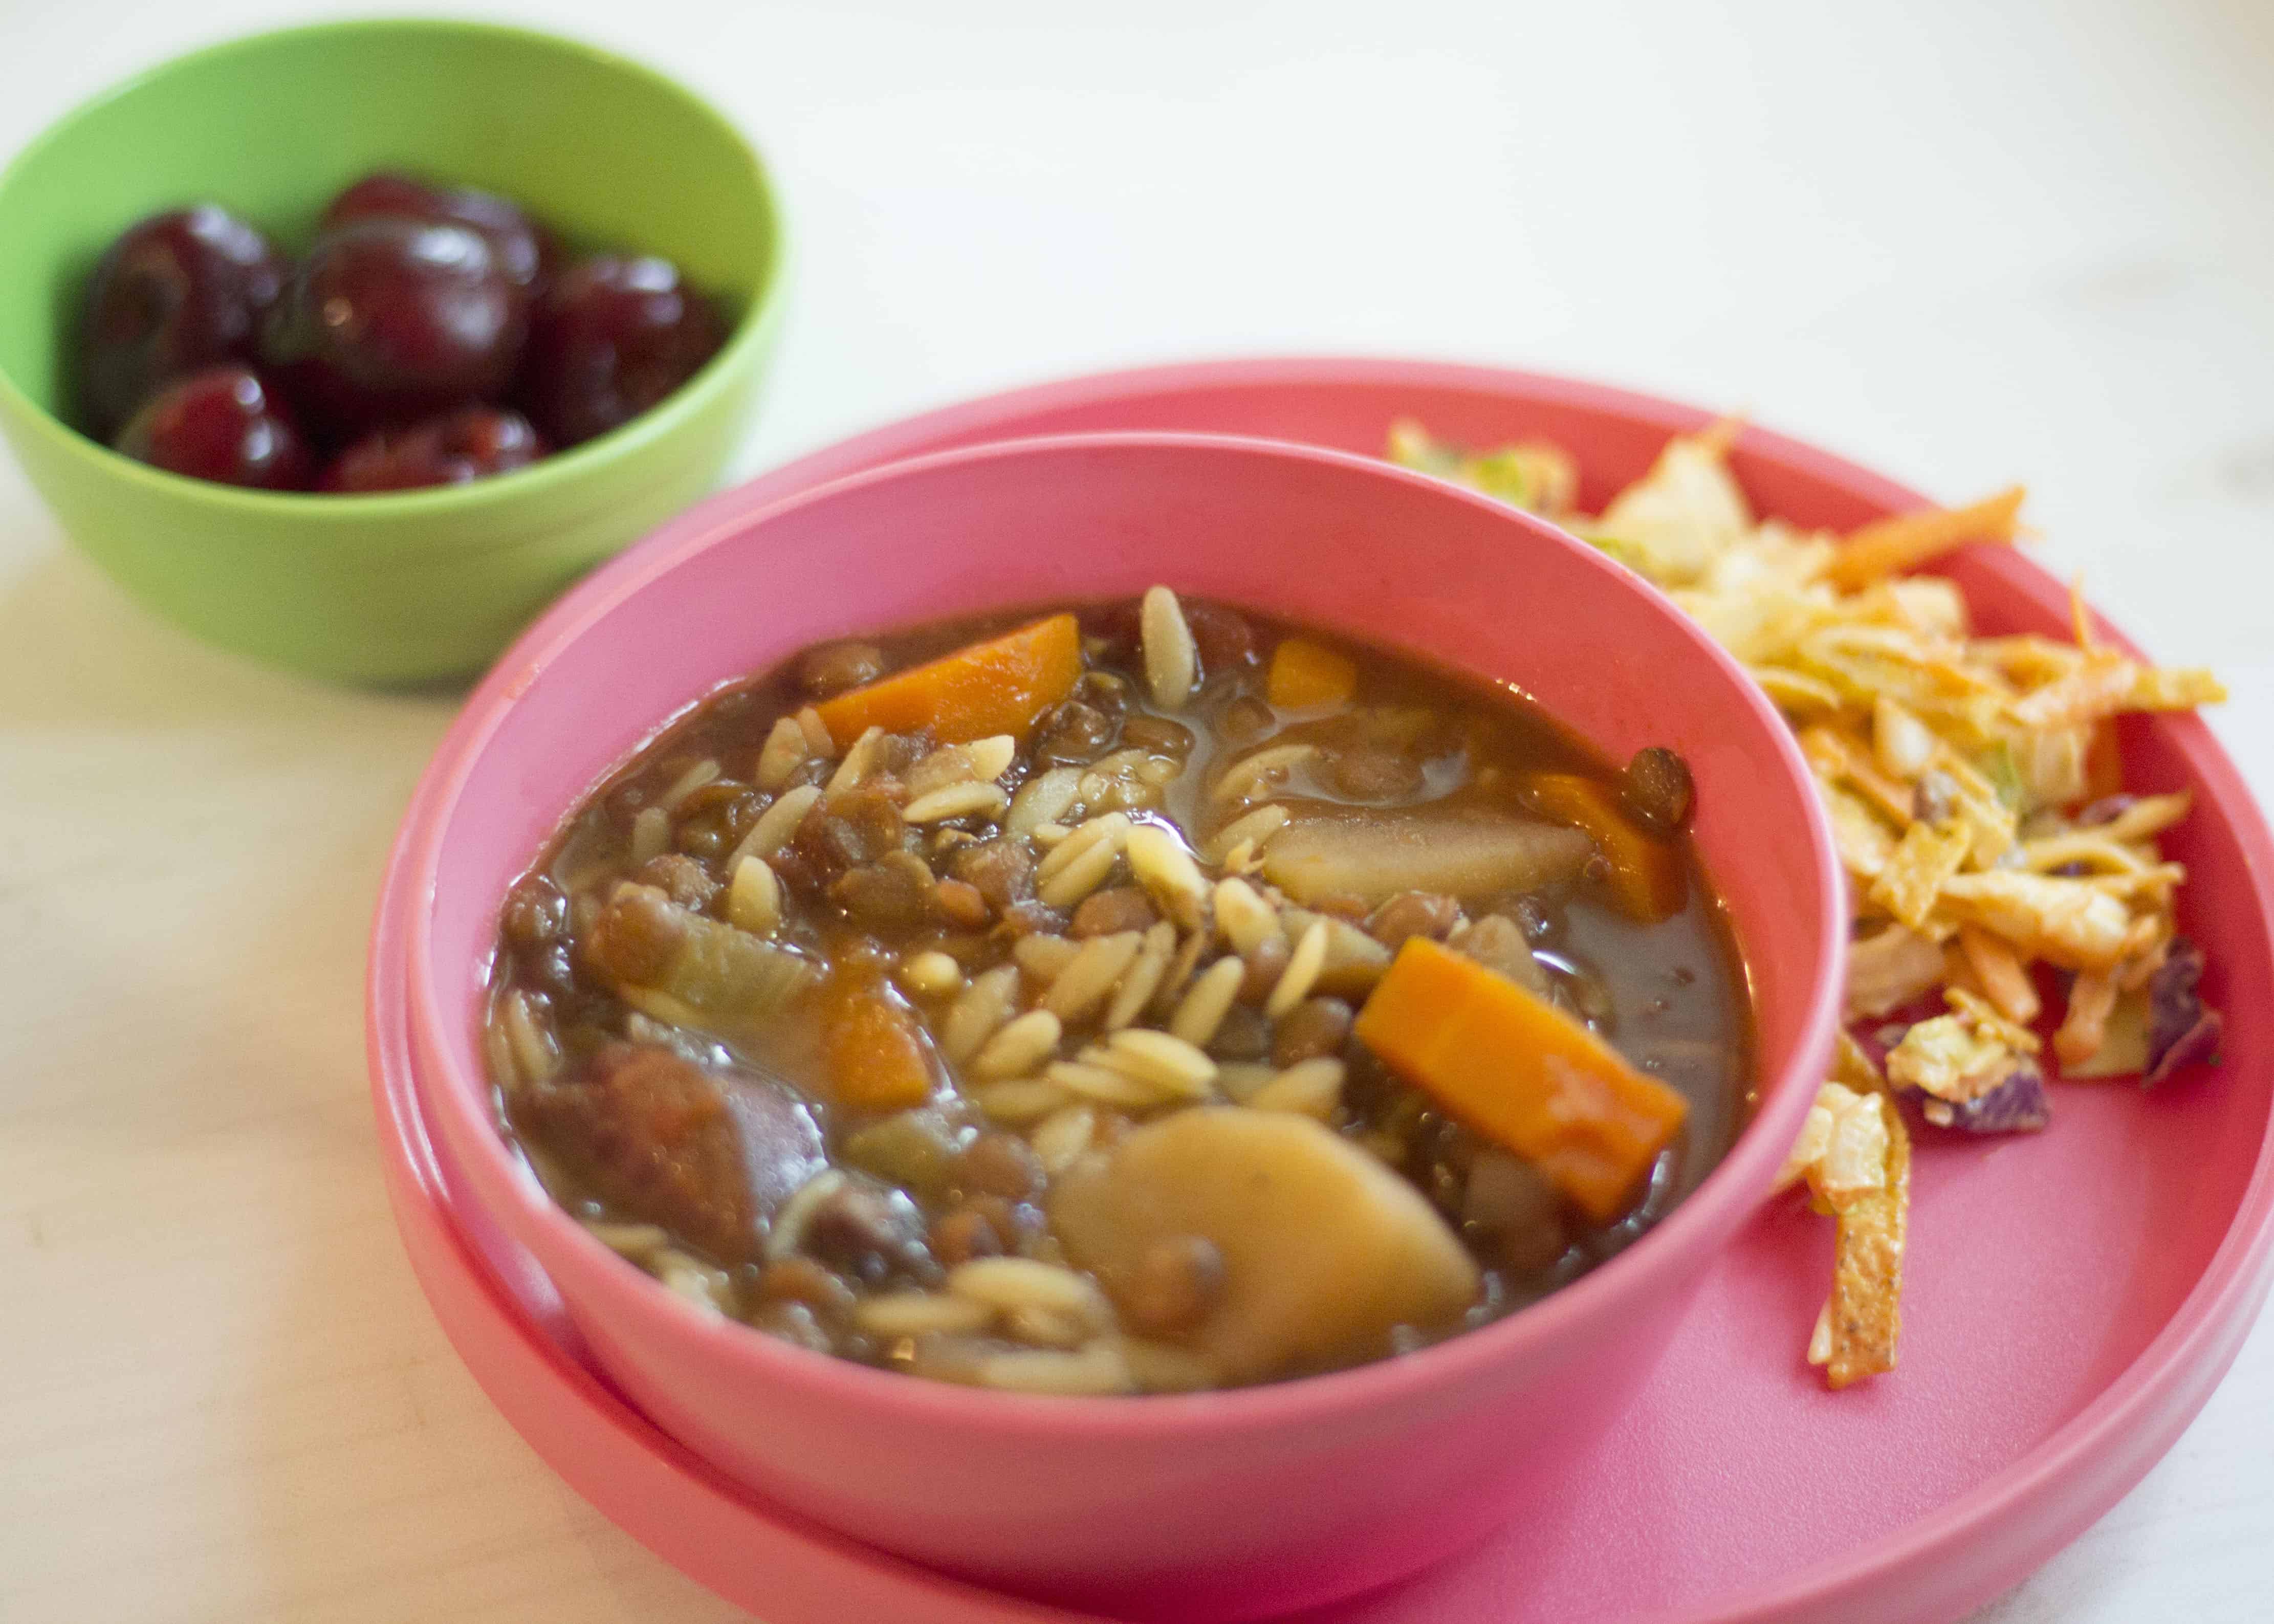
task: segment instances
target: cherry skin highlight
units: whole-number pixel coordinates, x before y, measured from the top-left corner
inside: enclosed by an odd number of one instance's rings
[[[582,259],[558,276],[537,309],[520,397],[533,423],[556,444],[568,447],[606,432],[653,407],[680,387],[717,351],[724,339],[723,324],[711,302],[685,284],[674,265],[659,258],[602,255]]]
[[[396,430],[379,430],[351,445],[326,469],[318,485],[321,491],[347,493],[387,492],[464,483],[525,467],[546,455],[550,448],[520,413],[476,405]]]
[[[528,302],[485,235],[471,228],[379,217],[355,221],[320,238],[270,312],[263,332],[263,358],[282,383],[324,428],[347,434],[503,395],[520,362],[528,330]]]
[[[197,372],[163,387],[137,412],[117,436],[115,446],[123,454],[166,470],[200,479],[260,489],[298,490],[308,488],[314,467],[307,441],[287,406],[252,371],[240,365],[222,365]]]

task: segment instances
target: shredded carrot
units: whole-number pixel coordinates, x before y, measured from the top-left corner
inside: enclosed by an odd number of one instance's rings
[[[2069,592],[2069,609],[2074,638],[2079,649],[2088,654],[2094,652],[2098,645],[2090,624],[2090,613],[2083,594],[2083,575],[2080,573],[2072,578]]]
[[[1388,1065],[1481,1135],[1525,1158],[1599,1222],[1617,1216],[1655,1158],[1683,1124],[1688,1107],[1681,1094],[1638,1071],[1585,1026],[1513,981],[1422,936],[1409,938],[1359,1015],[1353,1034]]]
[[[1879,770],[1869,749],[1832,724],[1818,723],[1801,730],[1798,741],[1804,756],[1819,777],[1834,783],[1847,781],[1900,827],[1908,827],[1914,819],[1915,796],[1911,786],[1892,779]]]
[[[901,733],[928,729],[940,743],[960,743],[1004,733],[1023,739],[1043,712],[1066,697],[1081,674],[1079,626],[1073,614],[1063,613],[835,696],[816,708],[839,749],[846,748],[871,726]]]
[[[1698,444],[1717,459],[1725,458],[1748,425],[1745,417],[1738,414],[1728,414],[1717,418],[1693,436]]]
[[[2104,718],[2092,725],[2086,748],[2084,769],[2088,797],[2095,801],[2118,795],[2124,791],[2124,765],[2115,722],[2113,718]]]
[[[2019,485],[1963,508],[1926,509],[1885,518],[1863,526],[1852,532],[1828,568],[1826,578],[1841,589],[1856,590],[1883,576],[1916,568],[1956,547],[1977,543],[2010,544],[2015,539],[2018,514],[2026,492]]]
[[[2116,1004],[2118,989],[2114,977],[2108,972],[2088,971],[2078,974],[2071,988],[2064,1019],[2053,1039],[2054,1049],[2064,1067],[2082,1066],[2097,1054],[2105,1040],[2108,1023]]]
[[[2008,944],[1976,926],[1967,925],[1960,928],[1957,941],[1983,993],[2004,1018],[2023,1026],[2034,1022],[2041,1010],[2041,1001],[2018,954]]]

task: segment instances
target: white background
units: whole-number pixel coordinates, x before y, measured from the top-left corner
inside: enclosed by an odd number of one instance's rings
[[[580,33],[654,61],[730,108],[777,164],[799,237],[799,284],[770,409],[743,462],[753,470],[880,419],[1005,384],[1105,365],[1239,350],[1403,351],[1570,371],[1738,408],[1952,500],[2026,478],[2045,555],[2163,656],[2220,666],[2237,695],[2218,724],[2263,793],[2274,790],[2274,8],[2261,0],[1500,4],[955,4],[559,0],[484,8]],[[367,906],[390,830],[451,701],[328,691],[207,650],[136,610],[64,545],[11,464],[0,458],[0,1618],[29,1620],[721,1620],[740,1616],[644,1554],[555,1481],[488,1408],[426,1314],[387,1222],[365,1095],[358,999]],[[1984,1620],[2004,1623],[2263,1620],[2274,1586],[2274,1335],[2263,1323],[2201,1420],[2120,1508]],[[261,24],[359,6],[0,0],[0,155],[99,86],[184,47]]]

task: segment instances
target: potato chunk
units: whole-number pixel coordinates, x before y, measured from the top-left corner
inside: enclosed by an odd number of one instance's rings
[[[1473,1301],[1480,1282],[1477,1266],[1442,1219],[1410,1184],[1317,1122],[1297,1115],[1224,1107],[1188,1109],[1126,1134],[1106,1161],[1062,1176],[1050,1199],[1050,1218],[1072,1259],[1092,1271],[1118,1303],[1140,1286],[1141,1262],[1156,1244],[1193,1237],[1211,1243],[1224,1259],[1224,1279],[1212,1309],[1187,1338],[1225,1382],[1248,1381],[1381,1355],[1395,1326],[1442,1326]]]
[[[1263,854],[1264,876],[1299,903],[1309,903],[1331,896],[1355,897],[1373,907],[1402,891],[1417,891],[1465,897],[1531,889],[1579,874],[1594,847],[1582,831],[1483,809],[1322,815],[1300,820],[1275,836]]]

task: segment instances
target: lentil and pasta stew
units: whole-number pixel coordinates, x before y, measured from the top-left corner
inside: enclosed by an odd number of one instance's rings
[[[1600,1263],[1655,1222],[1722,1156],[1751,1101],[1751,1033],[1737,955],[1685,834],[1692,787],[1680,757],[1656,748],[1612,769],[1522,697],[1380,649],[1156,588],[1139,599],[828,643],[704,699],[641,749],[576,812],[504,905],[486,1040],[504,1124],[550,1192],[608,1245],[702,1305],[809,1349],[938,1379],[1035,1392],[1175,1392],[1284,1379],[1405,1351],[1505,1314]]]

